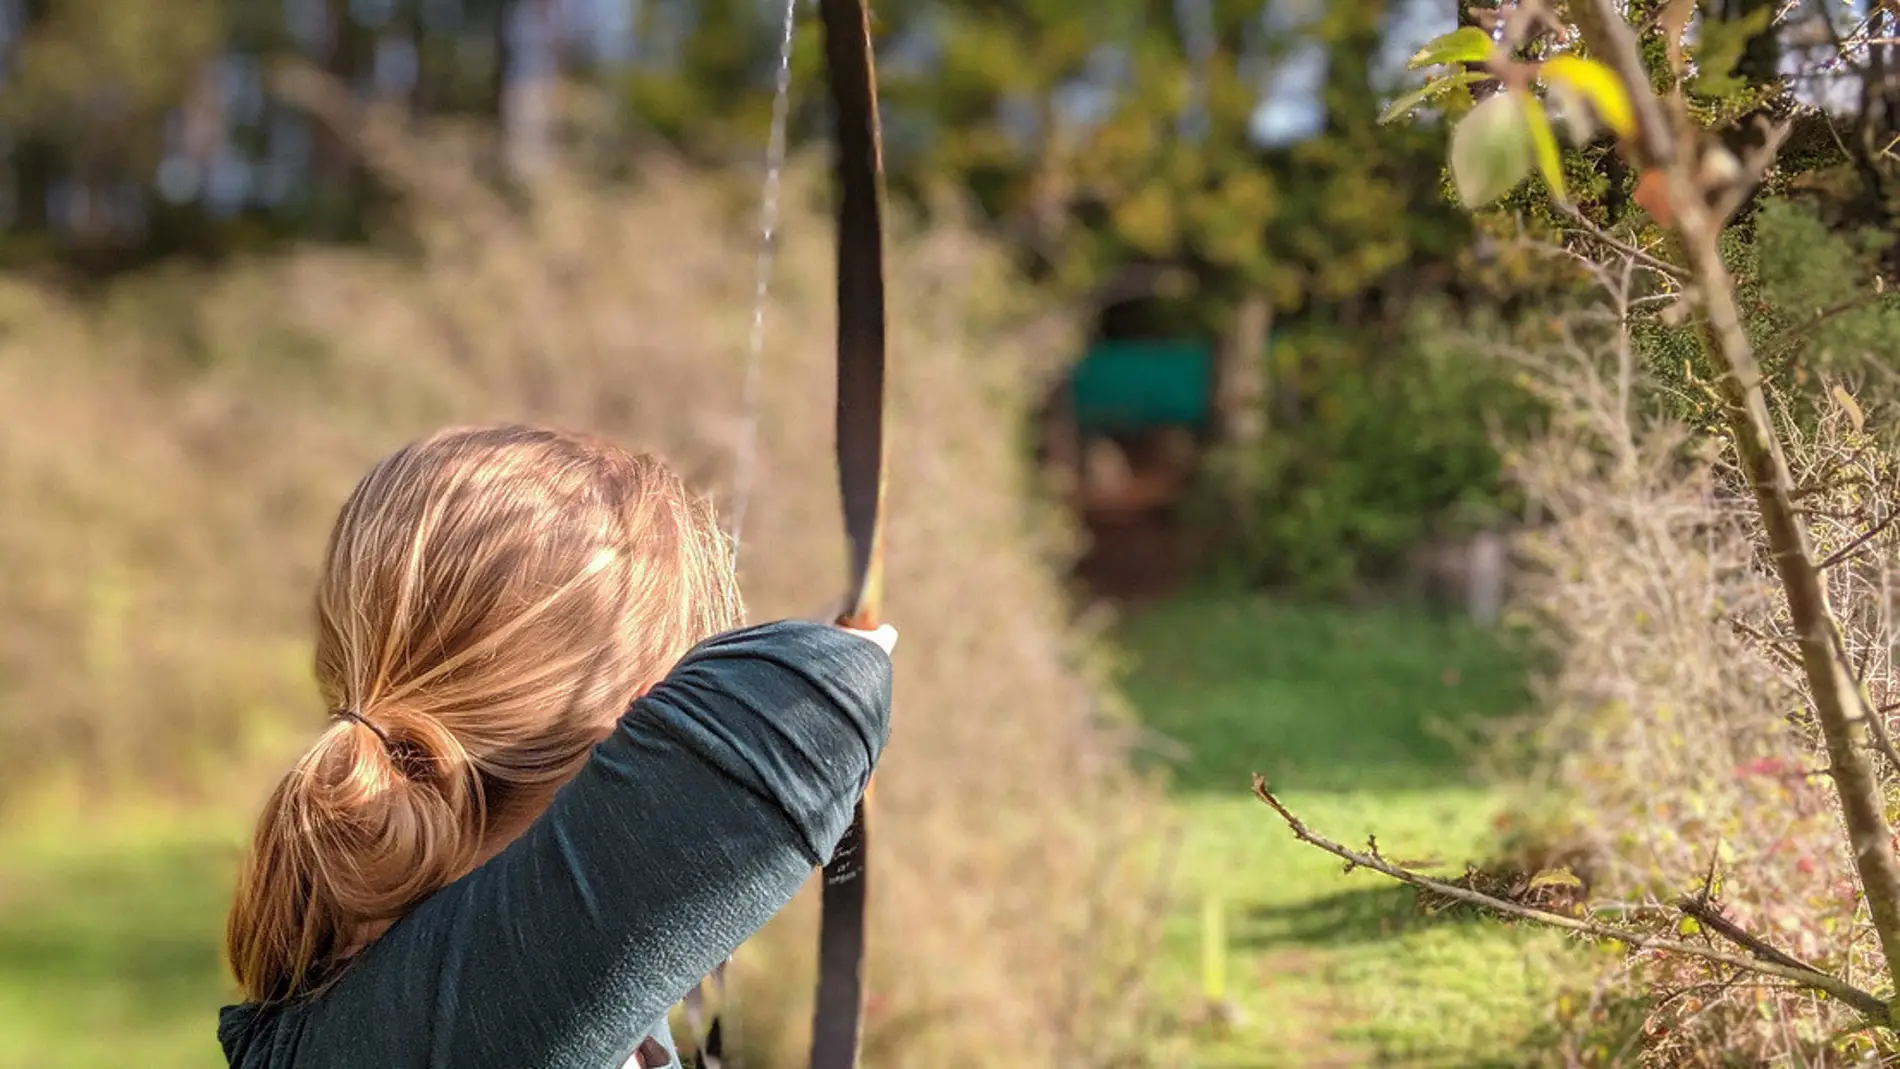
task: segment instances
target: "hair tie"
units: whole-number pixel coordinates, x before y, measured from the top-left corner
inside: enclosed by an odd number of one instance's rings
[[[364,717],[361,713],[354,709],[348,708],[334,710],[332,714],[333,719],[340,719],[352,721],[369,729],[379,738],[385,747],[389,746],[391,740],[384,730]]]

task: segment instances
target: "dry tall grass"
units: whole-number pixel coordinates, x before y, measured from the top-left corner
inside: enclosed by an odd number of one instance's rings
[[[1679,899],[1711,890],[1728,919],[1794,957],[1878,990],[1881,963],[1854,880],[1848,842],[1794,646],[1786,602],[1748,485],[1723,437],[1681,425],[1643,399],[1665,388],[1645,372],[1632,336],[1632,272],[1614,264],[1595,273],[1605,290],[1601,303],[1566,315],[1547,344],[1513,344],[1505,351],[1558,415],[1548,433],[1512,455],[1512,474],[1550,521],[1521,542],[1536,567],[1525,585],[1524,604],[1550,638],[1554,665],[1527,737],[1544,803],[1527,833],[1582,870],[1599,910],[1618,921],[1689,938],[1705,937],[1675,908]],[[1588,1033],[1625,994],[1641,995],[1642,1041],[1624,1050],[1570,1051],[1566,1065],[1873,1064],[1832,1039],[1852,1013],[1807,991],[1693,959],[1633,952],[1574,1023]],[[1861,426],[1858,408],[1834,407],[1795,427],[1800,398],[1783,398],[1784,431],[1818,557],[1842,553],[1828,571],[1830,595],[1875,703],[1893,712],[1895,530],[1885,527],[1900,492],[1894,461]],[[1881,773],[1890,790],[1900,782],[1900,768],[1888,761]]]
[[[610,191],[558,174],[513,208],[471,177],[479,146],[447,137],[429,150],[376,149],[413,196],[415,245],[397,254],[311,249],[214,273],[187,268],[130,281],[83,307],[23,280],[0,280],[0,624],[0,780],[15,797],[52,775],[107,793],[241,781],[245,803],[324,717],[307,677],[307,597],[332,510],[374,457],[441,423],[510,418],[582,426],[662,449],[697,481],[725,493],[743,417],[740,397],[756,245],[751,205],[727,188],[657,167],[632,191]],[[1128,776],[1085,636],[1075,632],[1049,562],[1068,552],[1062,530],[1028,506],[1019,438],[1032,378],[1073,340],[1030,305],[998,255],[966,231],[951,228],[896,234],[891,247],[893,390],[889,616],[902,627],[895,737],[878,785],[868,1058],[881,1066],[930,1066],[1001,1057],[1042,1065],[1126,1064],[1139,1055],[1143,1013],[1132,964],[1147,935],[1138,857],[1151,796]],[[832,235],[814,181],[793,175],[766,333],[760,460],[741,558],[753,618],[813,614],[842,587],[843,547],[831,454]],[[815,911],[806,900],[741,953],[741,1026],[750,1067],[801,1060]]]

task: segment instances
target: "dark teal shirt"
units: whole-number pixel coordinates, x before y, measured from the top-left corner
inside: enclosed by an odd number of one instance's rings
[[[536,823],[489,862],[420,903],[363,952],[321,997],[281,1005],[225,1007],[217,1030],[228,1062],[239,1069],[619,1069],[649,1034],[672,1050],[664,1016],[698,981],[785,905],[841,838],[887,738],[891,683],[890,658],[872,642],[822,625],[785,621],[708,639],[632,708]]]

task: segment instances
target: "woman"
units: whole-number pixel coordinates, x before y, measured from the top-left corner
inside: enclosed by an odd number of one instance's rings
[[[744,629],[729,548],[711,513],[664,464],[597,439],[522,427],[448,430],[387,457],[354,490],[334,527],[317,591],[316,677],[332,721],[271,795],[240,876],[227,928],[227,953],[246,1002],[223,1010],[218,1034],[229,1064],[244,1069],[495,1069],[654,1067],[674,1061],[665,1011],[776,912],[835,847],[887,738],[892,630],[866,634],[792,621]]]

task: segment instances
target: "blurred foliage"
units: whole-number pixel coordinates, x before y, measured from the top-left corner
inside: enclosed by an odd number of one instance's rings
[[[676,54],[669,63],[639,66],[624,74],[628,114],[646,134],[703,159],[752,161],[762,156],[769,134],[780,52],[783,12],[750,0],[695,0],[691,7],[691,27],[682,33]],[[796,98],[816,100],[822,95],[822,77],[817,34],[794,34]],[[636,33],[653,37],[669,32],[663,21],[674,8],[658,4],[642,4]]]
[[[522,420],[586,427],[664,454],[695,484],[729,503],[736,440],[756,418],[762,471],[752,488],[741,572],[753,618],[807,615],[843,579],[830,427],[832,307],[828,286],[786,285],[772,295],[773,349],[756,413],[743,402],[746,319],[726,313],[752,294],[752,242],[711,185],[676,164],[629,192],[564,168],[548,174],[524,204],[497,195],[467,165],[488,147],[385,129],[362,140],[382,180],[402,189],[421,247],[404,251],[310,248],[213,270],[187,264],[117,280],[85,302],[19,277],[0,280],[0,603],[0,804],[9,827],[52,810],[67,828],[93,828],[125,798],[177,801],[205,833],[235,845],[267,788],[324,723],[308,667],[308,599],[326,530],[350,485],[379,454],[448,421]],[[911,313],[892,322],[891,412],[905,434],[892,456],[889,608],[929,655],[898,666],[906,722],[884,758],[870,973],[879,979],[865,1049],[905,1065],[955,1065],[1003,1045],[1041,1062],[1133,1065],[1146,1047],[1154,1009],[1140,982],[1151,954],[1148,884],[1156,796],[1128,769],[1116,700],[1048,565],[1068,544],[1060,517],[1023,507],[1024,463],[1010,433],[1029,401],[1038,363],[1075,333],[1035,308],[1003,252],[965,226],[911,227],[895,224],[891,294]],[[801,1064],[809,1010],[814,894],[749,943],[738,961],[749,1064]],[[822,217],[805,208],[821,185],[805,167],[790,174],[783,264],[795,279],[826,276],[833,248]],[[27,969],[77,936],[68,914],[45,912],[0,929],[0,972]],[[191,1039],[213,1058],[212,1010],[229,995],[196,957],[165,997],[200,1007]],[[9,909],[53,911],[58,894],[34,892],[10,851],[0,877]],[[18,1044],[18,1015],[0,1011],[0,1064],[72,1064]],[[1010,607],[1005,615],[965,611],[977,586]],[[24,1034],[60,1046],[58,1016]],[[0,976],[0,998],[31,980]]]
[[[1310,400],[1294,433],[1270,435],[1264,445],[1253,537],[1259,540],[1246,547],[1250,581],[1301,586],[1317,594],[1345,595],[1361,582],[1397,579],[1410,549],[1432,538],[1465,536],[1508,521],[1519,506],[1502,476],[1498,441],[1529,432],[1542,412],[1536,399],[1520,390],[1506,368],[1472,344],[1480,329],[1443,303],[1427,302],[1410,311],[1398,330],[1383,340],[1349,324],[1307,323],[1280,336],[1274,348],[1274,371]],[[1366,350],[1382,353],[1376,362],[1359,358]]]
[[[1530,315],[1576,285],[1561,266],[1514,248],[1520,223],[1533,238],[1573,232],[1573,220],[1549,207],[1547,179],[1534,176],[1477,219],[1458,209],[1444,164],[1444,137],[1494,86],[1457,65],[1406,123],[1380,120],[1423,76],[1387,72],[1388,37],[1416,11],[1397,0],[1352,4],[1243,0],[879,0],[873,6],[890,188],[922,220],[975,214],[1049,300],[1074,305],[1106,336],[1161,334],[1219,339],[1223,382],[1248,377],[1265,435],[1230,441],[1205,486],[1204,540],[1236,575],[1336,591],[1386,570],[1406,539],[1510,506],[1469,428],[1515,420],[1528,403],[1450,356],[1460,319],[1494,308]],[[379,103],[419,123],[470,117],[505,133],[496,155],[520,176],[550,153],[580,147],[606,174],[638,181],[682,156],[727,188],[735,215],[750,215],[770,128],[786,8],[743,0],[626,3],[622,44],[556,0],[195,0],[158,7],[132,0],[16,0],[0,113],[8,154],[0,264],[76,267],[89,279],[182,255],[215,259],[307,238],[362,240],[399,229],[406,216],[335,120],[280,92],[275,72],[292,59],[323,71],[358,104]],[[1686,88],[1697,116],[1741,151],[1755,116],[1792,116],[1797,125],[1769,191],[1799,200],[1828,234],[1875,233],[1890,222],[1897,187],[1883,151],[1900,102],[1871,93],[1848,126],[1796,108],[1773,5],[1763,0],[1704,2],[1686,48]],[[1633,201],[1634,178],[1601,138],[1561,157],[1562,187],[1586,218],[1643,245],[1657,236]],[[821,40],[808,13],[796,9],[787,122],[794,158],[828,137]],[[1263,140],[1260,111],[1292,68],[1317,70],[1319,122],[1310,136]],[[1659,84],[1672,78],[1661,3],[1638,5]],[[1750,210],[1737,230],[1737,262],[1753,262],[1753,228],[1793,225]],[[1900,253],[1892,243],[1855,261],[1891,271]],[[1827,288],[1819,274],[1798,271],[1766,286]],[[1240,308],[1268,306],[1272,347]],[[1848,6],[1829,5],[1836,32],[1851,31]],[[1666,330],[1656,331],[1657,361],[1677,355]],[[1469,26],[1496,5],[1478,2],[1459,11]],[[1790,292],[1769,302],[1792,310],[1813,296]]]
[[[1055,0],[893,0],[874,4],[891,189],[929,218],[973,207],[1052,300],[1077,302],[1111,333],[1157,329],[1193,336],[1226,336],[1240,301],[1263,296],[1295,333],[1342,329],[1346,342],[1301,360],[1302,374],[1278,385],[1259,337],[1223,343],[1228,360],[1259,361],[1278,394],[1261,402],[1289,412],[1338,408],[1323,392],[1389,379],[1411,348],[1384,345],[1418,294],[1445,289],[1471,224],[1437,193],[1434,132],[1376,125],[1389,86],[1374,72],[1397,6],[1282,3]],[[222,0],[154,7],[125,0],[33,0],[23,6],[0,124],[12,139],[10,205],[0,256],[17,264],[60,263],[96,276],[186,253],[213,259],[295,238],[362,239],[405,220],[334,116],[279,92],[275,73],[288,59],[314,66],[361,104],[382,104],[421,122],[466,115],[502,127],[507,160],[522,165],[562,146],[583,146],[612,173],[637,179],[678,153],[719,175],[755,168],[769,136],[785,9],[741,0],[630,4],[632,47],[616,58],[576,37],[586,28],[551,0]],[[1324,65],[1317,135],[1270,146],[1257,137],[1258,108],[1277,71],[1317,58]],[[820,34],[802,13],[791,53],[788,135],[795,150],[824,141],[828,127]],[[1289,457],[1338,453],[1342,425],[1278,420],[1263,471],[1282,471]],[[1278,474],[1246,491],[1260,514],[1281,513],[1291,484]],[[1262,560],[1287,558],[1281,540],[1232,547]],[[1393,440],[1434,441],[1429,428],[1413,428]],[[1411,404],[1388,407],[1402,421],[1419,410]],[[740,181],[734,203],[757,196]]]
[[[1444,290],[1455,299],[1425,313],[1400,305],[1402,330],[1366,328],[1356,315],[1282,337],[1273,367],[1277,387],[1321,399],[1274,426],[1259,473],[1260,521],[1248,546],[1254,574],[1335,590],[1388,569],[1396,551],[1426,535],[1515,510],[1481,426],[1514,430],[1535,426],[1539,405],[1502,376],[1430,354],[1482,346],[1491,307],[1518,337],[1548,335],[1590,282],[1552,248],[1598,249],[1592,230],[1667,255],[1665,235],[1634,201],[1636,177],[1614,151],[1599,107],[1581,145],[1558,159],[1568,209],[1552,203],[1557,186],[1538,174],[1528,127],[1512,169],[1523,181],[1470,221],[1478,240],[1464,243]],[[1759,140],[1756,118],[1787,120],[1792,131],[1759,196],[1746,203],[1727,236],[1727,250],[1756,342],[1791,414],[1824,412],[1825,383],[1875,372],[1895,334],[1896,299],[1878,281],[1900,264],[1892,234],[1900,217],[1900,167],[1885,146],[1900,129],[1900,83],[1872,82],[1859,110],[1829,115],[1798,104],[1793,90],[1808,71],[1783,63],[1783,38],[1840,41],[1862,16],[1843,6],[1783,11],[1762,0],[1693,4],[1697,18],[1681,47],[1682,84],[1693,113],[1729,151],[1745,156]],[[1717,423],[1711,376],[1690,332],[1653,290],[1631,331],[1647,370],[1664,388],[1643,401],[1654,411],[1710,428]],[[1458,131],[1482,101],[1499,99],[1469,57],[1444,49],[1420,62],[1450,65],[1391,112],[1427,104]],[[1642,46],[1661,87],[1674,81],[1661,3],[1633,12],[1646,28]],[[1884,53],[1843,44],[1810,58],[1848,70],[1869,64],[1876,79]],[[1393,127],[1410,135],[1427,132],[1445,158],[1444,129],[1429,118]],[[1521,47],[1517,58],[1539,60],[1555,54],[1548,37]],[[1566,122],[1579,111],[1574,91],[1549,94]],[[1897,15],[1874,12],[1857,29],[1869,37]],[[1437,189],[1440,205],[1456,199],[1448,173]],[[1378,352],[1378,361],[1355,365],[1355,347]],[[1410,142],[1397,138],[1391,151],[1410,152]],[[1413,453],[1386,444],[1417,443]]]
[[[1881,259],[1895,243],[1891,231],[1872,228],[1843,230],[1827,226],[1812,204],[1785,198],[1763,200],[1748,226],[1725,234],[1725,248],[1745,315],[1744,323],[1787,417],[1808,430],[1835,405],[1827,394],[1832,383],[1877,381],[1891,372],[1893,339],[1900,338],[1900,295],[1881,283]],[[1659,316],[1643,316],[1631,322],[1632,335],[1649,373],[1664,388],[1651,399],[1658,413],[1717,435],[1725,434],[1720,400],[1712,390],[1716,370],[1702,352],[1692,329]]]
[[[1622,921],[1678,936],[1699,934],[1671,905],[1682,895],[1711,894],[1729,920],[1822,969],[1855,976],[1886,965],[1857,943],[1862,907],[1830,782],[1802,771],[1827,765],[1804,680],[1778,641],[1790,624],[1750,486],[1737,467],[1713,382],[1718,374],[1689,320],[1678,272],[1640,265],[1674,258],[1673,241],[1641,207],[1615,156],[1578,154],[1603,173],[1571,210],[1551,204],[1549,184],[1523,182],[1484,229],[1501,246],[1555,253],[1548,257],[1499,256],[1517,271],[1518,309],[1500,346],[1555,417],[1512,449],[1510,478],[1545,519],[1518,542],[1525,559],[1520,605],[1552,655],[1539,710],[1507,748],[1513,772],[1531,770],[1540,798],[1511,814],[1526,866],[1571,866]],[[1658,88],[1682,88],[1702,132],[1695,159],[1721,195],[1720,175],[1742,171],[1762,137],[1761,117],[1788,121],[1790,152],[1736,214],[1723,239],[1745,328],[1756,345],[1816,559],[1827,559],[1828,596],[1861,684],[1883,715],[1892,710],[1892,453],[1892,345],[1900,333],[1900,306],[1882,278],[1893,269],[1896,160],[1867,146],[1891,143],[1900,113],[1890,45],[1845,45],[1847,36],[1892,34],[1900,13],[1781,8],[1749,0],[1633,11]],[[1837,1005],[1752,984],[1689,956],[1631,954],[1603,984],[1613,999],[1633,996],[1645,1021],[1628,1059],[1642,1065],[1865,1064],[1893,1054],[1891,1033],[1855,1031]],[[1826,114],[1803,108],[1791,88],[1815,70],[1779,64],[1780,38],[1827,41],[1819,63],[1859,69],[1862,108]],[[1625,1064],[1624,1055],[1603,1048],[1570,1064]],[[1677,39],[1694,12],[1703,21],[1688,48]],[[1594,293],[1580,294],[1560,276],[1585,277]],[[1898,786],[1889,767],[1880,772],[1889,799]],[[1531,169],[1514,157],[1511,182]]]

